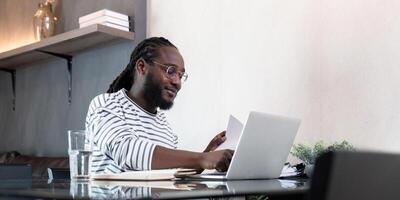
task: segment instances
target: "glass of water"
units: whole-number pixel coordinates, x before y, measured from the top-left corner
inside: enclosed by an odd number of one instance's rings
[[[70,173],[71,179],[78,180],[89,180],[90,176],[91,158],[92,150],[91,139],[89,134],[84,130],[68,130],[68,141],[69,147],[68,151],[69,155]]]
[[[72,197],[72,199],[87,199],[92,197],[91,186],[90,182],[86,181],[81,181],[71,180],[70,183],[70,194]]]

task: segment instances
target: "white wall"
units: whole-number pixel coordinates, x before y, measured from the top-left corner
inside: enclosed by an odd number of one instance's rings
[[[189,79],[176,100],[176,104],[169,114],[172,123],[180,138],[181,147],[187,149],[202,150],[215,133],[225,128],[227,122],[228,114],[232,113],[244,121],[249,110],[255,110],[300,117],[303,121],[295,142],[314,142],[319,139],[330,141],[346,139],[360,148],[400,151],[400,110],[399,106],[400,94],[399,64],[400,59],[398,55],[400,30],[399,3],[395,0],[380,1],[376,0],[296,0],[251,0],[247,1],[211,0],[150,0],[148,4],[148,36],[165,36],[177,45],[184,57]]]
[[[321,133],[319,137],[334,140],[340,138],[349,138],[356,146],[363,148],[383,150],[400,152],[400,17],[399,13],[400,7],[400,1],[394,0],[387,0],[383,1],[377,0],[337,0],[333,1],[325,0],[322,4],[321,30],[322,34],[321,53],[321,98],[322,102],[321,113]]]
[[[249,110],[257,110],[303,118],[303,123],[298,138],[310,137],[320,131],[313,128],[319,119],[319,96],[312,91],[318,91],[319,85],[318,69],[312,58],[313,52],[313,34],[308,27],[312,24],[312,10],[308,9],[311,1],[218,1],[212,0],[198,1],[174,0],[170,1],[154,0],[148,2],[148,36],[164,36],[177,45],[185,59],[185,64],[190,77],[184,86],[176,100],[175,105],[169,113],[169,117],[180,138],[180,147],[193,150],[202,150],[214,134],[226,128],[227,119],[230,112],[245,122]]]

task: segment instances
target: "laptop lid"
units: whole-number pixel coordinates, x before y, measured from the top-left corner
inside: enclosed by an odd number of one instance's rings
[[[300,125],[300,120],[292,118],[264,113],[252,111],[249,115],[241,134],[237,147],[226,175],[226,179],[261,179],[278,178],[280,175],[283,167],[293,143],[296,134]]]

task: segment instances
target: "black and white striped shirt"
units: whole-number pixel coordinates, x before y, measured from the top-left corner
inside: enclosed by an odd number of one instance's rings
[[[122,89],[115,93],[109,93],[98,95],[91,101],[86,118],[86,130],[93,135],[93,148],[91,172],[96,174],[109,173],[117,173],[132,170],[150,170],[153,152],[156,145],[174,149],[177,148],[178,139],[171,129],[164,112],[158,110],[155,115],[146,111],[129,98],[125,89]]]

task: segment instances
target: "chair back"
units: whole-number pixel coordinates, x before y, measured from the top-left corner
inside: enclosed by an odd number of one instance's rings
[[[68,168],[47,168],[48,174],[48,179],[70,179],[70,169]]]
[[[28,164],[0,164],[0,180],[22,179],[32,179],[32,169],[30,165]]]
[[[317,159],[311,181],[311,186],[309,196],[311,200],[355,200],[360,199],[365,200],[388,199],[400,199],[400,190],[398,189],[400,185],[400,154],[383,153],[373,152],[329,152],[324,154]]]

